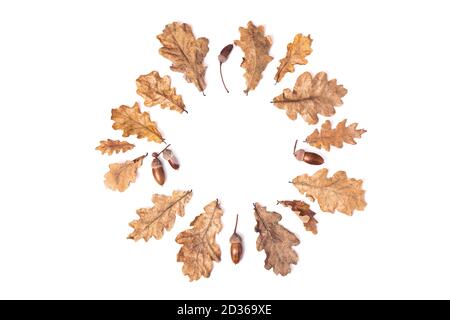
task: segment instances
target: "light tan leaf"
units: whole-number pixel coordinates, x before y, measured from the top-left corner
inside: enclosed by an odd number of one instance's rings
[[[280,214],[276,212],[272,212],[268,211],[257,202],[254,206],[254,212],[257,223],[255,231],[259,233],[257,240],[257,250],[259,251],[264,250],[266,254],[265,267],[268,271],[272,268],[275,274],[287,275],[291,270],[291,264],[297,264],[298,260],[298,255],[292,247],[298,245],[300,242],[296,235],[278,223],[282,218]]]
[[[105,186],[113,190],[117,190],[121,192],[125,191],[131,183],[136,181],[137,172],[138,168],[142,167],[143,159],[148,155],[144,155],[131,161],[127,161],[123,163],[114,163],[109,165],[110,170],[105,175]]]
[[[222,228],[221,218],[223,212],[219,205],[218,200],[215,200],[204,207],[205,212],[197,216],[191,223],[192,228],[179,233],[175,241],[182,246],[178,253],[177,258],[177,262],[183,262],[183,274],[188,276],[191,281],[200,279],[202,276],[208,279],[213,268],[213,261],[220,262],[221,256],[221,251],[219,246],[215,240],[216,235],[220,232]]]
[[[104,140],[100,141],[100,145],[96,147],[96,150],[100,150],[102,154],[108,153],[106,154],[111,155],[115,152],[117,153],[124,152],[128,151],[134,148],[136,146],[133,144],[131,144],[125,141],[123,141],[107,139],[108,140]]]
[[[127,137],[131,135],[137,135],[137,138],[147,138],[148,141],[153,141],[160,143],[164,141],[159,131],[155,122],[152,122],[149,113],[140,111],[139,104],[135,103],[133,107],[129,107],[125,105],[123,105],[116,109],[112,109],[112,114],[110,119],[114,121],[113,128],[114,129],[123,131],[123,137]]]
[[[333,213],[336,209],[337,210],[348,215],[352,215],[354,210],[363,210],[367,204],[364,199],[365,192],[362,188],[363,180],[349,179],[344,171],[337,171],[331,178],[327,178],[328,173],[328,169],[324,168],[316,172],[313,176],[309,176],[306,174],[296,177],[293,181],[294,186],[302,193],[314,200],[317,199],[320,207],[322,211]]]
[[[306,57],[312,53],[311,44],[313,40],[309,36],[303,36],[301,33],[296,35],[292,43],[289,43],[287,47],[287,52],[285,58],[280,60],[280,65],[274,79],[275,79],[278,84],[281,80],[287,72],[294,72],[296,64],[303,65],[308,63]]]
[[[183,217],[185,213],[185,207],[192,197],[192,190],[188,191],[173,191],[171,196],[156,194],[152,196],[153,207],[149,208],[141,208],[136,211],[140,218],[129,223],[129,225],[135,230],[127,237],[136,241],[142,239],[148,241],[152,236],[156,239],[162,239],[165,230],[170,231],[174,225],[177,213],[181,217]]]
[[[288,117],[292,120],[296,120],[299,113],[308,124],[316,124],[318,121],[318,114],[325,116],[331,116],[335,114],[335,107],[342,105],[342,97],[346,95],[347,91],[342,85],[338,85],[335,79],[328,81],[326,72],[319,72],[314,78],[308,71],[299,76],[293,90],[288,89],[284,89],[282,94],[274,98],[272,102],[280,109],[285,109]]]
[[[163,47],[159,51],[162,56],[168,59],[172,62],[172,66],[170,67],[172,71],[184,73],[184,77],[188,83],[192,83],[197,87],[199,91],[203,92],[206,87],[205,77],[206,67],[204,64],[204,59],[209,50],[208,46],[209,40],[206,38],[195,39],[191,26],[185,23],[174,22],[167,25],[163,31],[163,33],[157,36]]]
[[[361,138],[362,134],[363,134],[367,131],[363,129],[356,129],[358,125],[356,122],[346,127],[346,118],[337,125],[335,129],[332,129],[331,124],[329,120],[322,124],[320,133],[317,129],[311,134],[307,137],[306,142],[315,147],[320,149],[323,148],[327,151],[330,151],[330,146],[334,146],[338,148],[342,148],[344,142],[348,144],[356,144],[355,138]]]
[[[176,89],[171,87],[171,80],[169,76],[165,76],[161,78],[157,71],[153,71],[146,75],[142,75],[136,80],[137,88],[137,93],[144,98],[144,104],[149,107],[154,106],[159,104],[163,109],[166,108],[180,112],[186,112],[184,103],[182,97],[176,94]]]
[[[317,214],[311,210],[309,204],[299,200],[294,200],[290,201],[286,200],[284,201],[278,201],[278,203],[286,207],[290,207],[293,212],[300,218],[303,223],[306,230],[311,232],[314,234],[318,233],[317,229],[317,225],[318,221],[313,217]]]
[[[272,41],[270,36],[265,36],[265,31],[264,26],[260,26],[256,27],[250,20],[247,25],[247,29],[243,27],[239,27],[240,35],[240,40],[236,40],[234,43],[242,49],[245,56],[240,66],[246,70],[244,76],[246,80],[247,87],[244,93],[248,94],[249,90],[254,90],[262,78],[262,74],[266,67],[273,59],[269,54],[270,49],[272,45]]]

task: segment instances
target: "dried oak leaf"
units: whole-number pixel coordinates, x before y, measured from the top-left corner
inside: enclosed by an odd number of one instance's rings
[[[127,161],[123,163],[114,163],[109,165],[110,170],[105,175],[105,186],[113,190],[117,190],[121,192],[125,191],[128,188],[129,184],[136,181],[137,172],[138,168],[142,167],[143,159],[148,155],[144,155],[131,161]]]
[[[365,192],[362,188],[363,180],[349,179],[344,171],[337,171],[331,178],[327,178],[328,169],[324,168],[316,172],[313,176],[309,176],[306,174],[298,176],[292,181],[295,187],[309,198],[313,200],[317,199],[321,210],[333,213],[337,210],[348,215],[352,215],[354,210],[364,210],[366,203],[364,198]]]
[[[314,234],[318,233],[317,229],[317,225],[318,221],[313,217],[317,214],[311,210],[309,204],[299,200],[291,200],[293,201],[286,200],[283,201],[278,201],[278,204],[281,204],[286,207],[290,207],[293,212],[300,218],[303,223],[306,230],[311,232]]]
[[[180,112],[186,112],[184,103],[182,97],[176,94],[176,89],[171,87],[171,80],[169,76],[165,76],[161,78],[157,71],[153,71],[146,75],[142,75],[136,80],[137,88],[137,93],[144,98],[144,104],[149,107],[154,106],[159,104],[163,109],[166,108]]]
[[[265,267],[269,271],[272,267],[275,274],[287,275],[291,270],[291,264],[297,264],[298,260],[298,255],[292,247],[298,245],[300,242],[296,235],[278,223],[282,218],[280,214],[276,212],[272,212],[268,211],[257,202],[254,206],[254,212],[257,223],[255,230],[256,232],[260,233],[257,239],[257,250],[259,251],[264,250],[266,254]]]
[[[148,141],[153,141],[160,143],[164,141],[159,131],[155,122],[152,122],[149,113],[140,111],[139,104],[135,103],[133,107],[129,107],[125,105],[123,105],[116,109],[112,109],[112,113],[111,118],[114,122],[113,129],[119,130],[123,130],[123,137],[127,137],[131,135],[137,135],[137,138],[147,138]]]
[[[156,194],[152,196],[153,207],[149,208],[141,208],[136,211],[140,218],[129,223],[129,225],[135,230],[127,238],[137,241],[143,239],[147,242],[152,236],[156,239],[162,239],[165,230],[170,231],[174,225],[177,213],[181,217],[183,217],[185,213],[185,207],[192,197],[192,190],[188,191],[173,191],[171,196]]]
[[[184,231],[178,234],[175,241],[182,246],[177,255],[177,262],[183,262],[183,274],[189,277],[190,281],[197,280],[202,276],[208,279],[213,268],[213,261],[220,262],[221,256],[221,251],[219,246],[215,240],[216,235],[220,232],[222,228],[221,217],[223,212],[219,205],[218,200],[215,200],[204,207],[205,212],[197,216],[190,224],[193,228]]]
[[[272,102],[280,109],[285,109],[288,117],[292,120],[296,120],[299,113],[308,124],[316,124],[318,121],[318,114],[325,116],[332,116],[335,112],[335,107],[342,105],[342,97],[346,95],[347,91],[342,85],[338,85],[335,79],[328,81],[326,72],[319,72],[314,78],[308,71],[299,76],[293,90],[288,89],[284,89],[282,94],[274,98]]]
[[[96,147],[96,150],[100,150],[102,154],[108,153],[106,154],[111,155],[115,152],[117,153],[124,152],[128,151],[134,148],[136,146],[133,144],[131,144],[125,141],[123,141],[107,139],[108,140],[104,140],[100,141],[100,145]]]
[[[173,23],[166,25],[163,33],[157,36],[157,38],[163,46],[159,51],[162,56],[168,59],[172,62],[172,66],[170,67],[172,71],[184,73],[184,77],[188,83],[192,83],[197,87],[199,91],[203,92],[206,88],[205,75],[207,67],[204,64],[204,59],[209,50],[208,46],[209,40],[206,38],[195,39],[191,26],[185,23],[173,22]]]
[[[246,80],[247,87],[244,91],[247,95],[250,90],[254,90],[262,78],[262,73],[265,69],[268,63],[274,59],[268,54],[272,45],[272,41],[270,36],[265,36],[265,31],[264,26],[260,26],[256,27],[250,20],[247,25],[247,29],[243,27],[239,27],[240,35],[240,40],[236,40],[234,43],[240,47],[244,52],[244,58],[240,66],[246,70],[244,76]]]
[[[306,138],[306,142],[315,147],[320,149],[323,148],[327,151],[330,151],[330,146],[334,146],[338,148],[342,148],[344,142],[352,145],[356,144],[355,138],[361,138],[362,134],[363,134],[367,131],[363,129],[356,129],[358,125],[356,122],[346,127],[346,118],[337,125],[335,129],[332,129],[331,124],[329,120],[322,124],[320,133],[317,129],[311,134]]]
[[[287,49],[286,57],[280,60],[280,65],[274,79],[275,79],[278,84],[287,72],[294,72],[296,64],[303,65],[308,63],[306,57],[312,53],[311,44],[313,40],[311,39],[309,35],[306,37],[301,34],[297,34],[294,39],[293,42],[288,44]]]

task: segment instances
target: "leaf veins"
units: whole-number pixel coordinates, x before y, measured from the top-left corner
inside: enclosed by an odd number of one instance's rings
[[[257,202],[254,206],[254,212],[257,223],[255,231],[259,233],[257,240],[257,250],[259,251],[264,250],[266,254],[265,267],[268,271],[272,268],[275,274],[287,275],[291,270],[291,264],[297,264],[298,260],[298,255],[292,247],[298,245],[300,242],[296,235],[278,223],[282,218],[280,214],[276,212],[272,212],[268,211]]]
[[[250,90],[254,90],[262,78],[262,74],[266,67],[273,59],[269,54],[270,49],[272,45],[272,41],[270,36],[265,36],[265,31],[264,26],[255,26],[252,21],[248,21],[247,28],[239,27],[240,35],[240,40],[236,40],[234,43],[242,49],[245,55],[241,65],[246,71],[244,75],[248,87],[243,91],[247,95]]]
[[[312,200],[318,199],[317,200],[322,211],[334,213],[337,210],[348,215],[352,215],[354,210],[363,210],[367,204],[364,198],[365,192],[362,188],[363,181],[354,179],[353,178],[349,179],[344,171],[337,171],[331,178],[327,178],[328,173],[328,169],[324,168],[316,172],[313,176],[309,176],[306,174],[296,177],[293,181],[294,186],[302,193]]]
[[[355,138],[361,138],[362,134],[363,134],[367,131],[363,129],[356,129],[358,125],[356,122],[346,127],[346,119],[343,119],[333,130],[329,120],[322,124],[320,133],[317,129],[311,134],[306,138],[306,142],[315,147],[320,149],[323,148],[327,151],[330,151],[330,146],[334,146],[338,148],[342,148],[344,143],[355,145],[356,143]]]
[[[294,72],[296,64],[303,65],[308,63],[306,57],[312,53],[311,44],[313,40],[311,39],[309,35],[306,37],[301,34],[297,34],[294,39],[293,42],[288,44],[287,48],[287,52],[285,58],[281,59],[279,67],[274,79],[275,79],[278,84],[287,72]]]
[[[188,276],[191,281],[200,279],[202,276],[208,279],[213,268],[213,261],[220,262],[221,256],[221,251],[219,246],[215,240],[216,235],[220,232],[222,228],[221,218],[223,212],[219,205],[218,200],[215,200],[204,207],[204,212],[196,217],[191,223],[192,228],[179,233],[175,241],[182,246],[178,253],[177,258],[177,262],[183,262],[183,274]]]
[[[110,119],[114,121],[113,128],[114,129],[123,131],[123,137],[127,137],[131,135],[137,135],[137,138],[147,138],[148,141],[153,141],[160,143],[164,141],[157,127],[156,123],[151,121],[150,114],[146,112],[141,112],[138,103],[135,103],[133,107],[129,107],[125,105],[123,105],[116,109],[112,109],[112,114]]]
[[[309,204],[299,200],[291,200],[293,201],[286,200],[283,201],[278,201],[278,204],[281,204],[286,207],[290,207],[293,212],[298,216],[303,223],[306,230],[311,232],[314,234],[318,233],[317,229],[317,225],[318,221],[313,217],[317,214],[311,210]]]
[[[142,166],[143,160],[147,155],[144,155],[131,161],[127,161],[123,163],[114,163],[109,165],[110,170],[105,175],[105,186],[113,190],[117,190],[121,192],[125,191],[131,183],[136,182],[137,170]]]
[[[160,77],[159,73],[157,71],[153,71],[146,75],[142,75],[136,80],[137,88],[137,93],[144,98],[144,104],[149,107],[154,106],[159,104],[163,109],[166,108],[180,112],[186,112],[184,103],[182,97],[176,94],[176,89],[171,87],[171,80],[169,76]]]
[[[147,242],[152,236],[156,239],[161,239],[164,233],[164,230],[170,231],[174,225],[177,213],[181,217],[183,217],[185,213],[185,207],[192,197],[192,190],[188,191],[173,191],[171,196],[156,194],[152,196],[153,207],[149,208],[141,208],[136,211],[140,219],[132,221],[129,225],[135,230],[127,238],[137,241],[143,239]]]
[[[342,105],[342,97],[346,95],[347,91],[342,85],[337,85],[336,79],[328,80],[326,72],[319,72],[314,78],[308,71],[299,76],[293,90],[288,89],[284,89],[282,94],[274,98],[272,102],[280,109],[285,109],[288,117],[292,120],[296,120],[299,113],[308,124],[316,124],[318,121],[318,114],[325,116],[332,116],[335,112],[335,107]]]
[[[206,88],[205,75],[207,67],[204,64],[204,59],[209,50],[208,45],[210,41],[206,38],[202,38],[196,39],[193,33],[191,26],[185,23],[174,22],[167,25],[161,34],[157,36],[163,47],[159,51],[162,56],[168,59],[172,62],[172,66],[170,67],[172,71],[184,73],[184,78],[188,83],[192,83],[197,87],[199,91],[203,92]]]
[[[136,146],[133,144],[131,144],[125,141],[123,141],[107,139],[108,140],[104,140],[100,141],[100,145],[96,147],[96,150],[98,150],[103,154],[108,153],[106,154],[111,155],[115,152],[117,153],[124,152],[128,151],[134,148]]]

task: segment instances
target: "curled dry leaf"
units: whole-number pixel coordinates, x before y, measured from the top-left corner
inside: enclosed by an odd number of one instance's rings
[[[203,92],[206,87],[205,77],[206,67],[204,64],[204,59],[209,50],[208,46],[209,40],[206,38],[195,39],[191,26],[185,23],[174,22],[165,26],[162,34],[156,36],[163,46],[159,51],[162,56],[168,59],[172,62],[172,66],[170,67],[172,71],[184,73],[184,77],[188,83],[192,83],[197,87],[199,91]]]
[[[125,105],[123,105],[116,109],[112,109],[112,114],[110,119],[114,121],[113,128],[114,129],[123,131],[123,137],[127,137],[131,135],[137,135],[137,138],[147,138],[148,141],[153,141],[160,143],[164,141],[159,131],[155,122],[152,122],[149,113],[140,111],[139,104],[135,103],[133,107],[129,107]]]
[[[343,119],[333,130],[329,120],[322,124],[320,133],[317,129],[311,134],[307,137],[306,142],[312,146],[316,147],[320,149],[323,148],[327,151],[330,151],[330,146],[334,146],[338,148],[342,148],[344,142],[352,145],[356,144],[355,138],[361,138],[362,134],[363,134],[367,131],[363,129],[356,129],[358,125],[356,122],[346,127],[346,119]]]
[[[352,215],[354,210],[364,210],[366,203],[364,198],[365,192],[362,188],[363,180],[349,179],[344,171],[337,171],[331,178],[327,178],[328,170],[324,168],[316,172],[313,176],[309,176],[306,174],[296,177],[293,181],[294,186],[302,193],[312,200],[317,199],[321,210],[333,213],[337,210],[348,215]]]
[[[314,234],[318,233],[317,229],[317,225],[318,221],[313,217],[317,214],[311,210],[309,204],[299,200],[291,200],[293,201],[286,200],[283,201],[278,201],[278,204],[281,204],[286,207],[290,207],[293,212],[300,218],[303,223],[306,230],[311,232]]]
[[[160,77],[159,73],[157,71],[153,71],[146,75],[142,75],[136,80],[137,88],[137,93],[144,98],[144,104],[149,107],[154,106],[159,104],[163,109],[166,108],[180,112],[186,112],[184,103],[182,97],[176,94],[176,89],[171,87],[171,80],[169,76]]]
[[[255,231],[259,233],[257,240],[257,250],[259,251],[264,250],[266,254],[265,267],[269,271],[272,267],[275,274],[287,275],[291,270],[291,264],[297,264],[298,260],[298,255],[292,247],[298,245],[300,242],[296,235],[278,223],[282,218],[279,213],[267,211],[265,207],[260,206],[257,202],[254,206],[254,212],[257,223]]]
[[[156,239],[162,239],[165,230],[170,231],[174,225],[177,213],[181,217],[183,217],[185,213],[185,207],[192,197],[192,190],[188,191],[173,191],[171,196],[156,194],[152,196],[153,207],[149,208],[141,208],[136,211],[140,219],[132,221],[129,225],[135,230],[127,238],[137,241],[143,239],[147,242],[152,236]]]
[[[197,216],[191,223],[192,228],[179,233],[175,241],[182,246],[178,253],[177,258],[177,262],[183,262],[183,274],[189,277],[190,281],[197,280],[202,276],[208,279],[213,268],[213,261],[220,262],[221,256],[221,251],[219,246],[215,240],[216,235],[220,232],[222,228],[221,218],[223,212],[219,205],[218,200],[215,200],[204,207],[205,212]]]
[[[287,72],[294,72],[296,64],[303,65],[308,63],[306,57],[312,53],[311,44],[313,40],[311,39],[309,35],[306,37],[301,34],[297,34],[294,39],[293,42],[288,44],[287,49],[286,57],[280,60],[280,65],[274,79],[275,79],[278,84]]]
[[[273,59],[269,54],[270,49],[272,45],[272,41],[270,36],[265,36],[265,31],[264,26],[260,26],[256,27],[250,20],[247,25],[247,29],[243,27],[239,27],[240,35],[240,40],[235,40],[235,45],[239,46],[243,50],[245,55],[242,63],[240,66],[246,70],[244,76],[246,80],[247,87],[244,93],[248,94],[249,90],[254,90],[262,78],[262,74],[266,67]]]
[[[274,98],[272,102],[280,109],[285,109],[288,117],[292,120],[296,119],[299,113],[308,124],[316,124],[318,121],[318,114],[325,116],[332,116],[335,112],[335,107],[342,105],[342,97],[346,95],[347,91],[342,85],[338,85],[335,79],[328,81],[326,72],[319,72],[314,78],[308,71],[299,76],[293,90],[288,89],[284,89],[282,94]]]
[[[127,161],[123,163],[115,163],[109,165],[110,170],[105,175],[105,186],[113,190],[117,190],[121,192],[125,191],[131,183],[136,181],[137,171],[142,165],[144,158],[148,155],[144,155],[131,161]]]
[[[108,140],[104,140],[100,141],[100,145],[96,147],[96,150],[98,150],[103,154],[108,153],[106,154],[111,155],[115,152],[117,153],[124,152],[128,151],[134,148],[136,146],[133,144],[131,144],[125,141],[123,141],[107,139]]]

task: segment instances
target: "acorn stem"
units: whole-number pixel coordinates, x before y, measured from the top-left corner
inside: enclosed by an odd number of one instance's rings
[[[220,63],[220,74],[222,82],[224,87],[227,92],[228,94],[229,92],[229,91],[226,86],[223,78],[222,69],[222,64],[224,63]]]
[[[295,155],[296,149],[298,140],[296,140],[294,145],[294,149],[293,151],[294,157]]]
[[[238,223],[238,213],[236,216],[235,228],[234,229],[234,234],[236,234],[237,227]]]
[[[160,154],[164,152],[171,144],[168,144],[165,148],[158,153],[157,154],[153,154],[153,157],[157,158]]]

